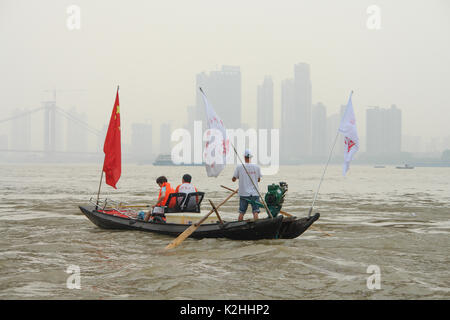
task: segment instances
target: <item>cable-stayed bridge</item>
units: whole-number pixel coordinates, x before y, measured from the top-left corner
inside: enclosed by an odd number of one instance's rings
[[[61,135],[61,118],[65,118],[72,126],[77,127],[78,132],[82,131],[94,136],[98,139],[104,138],[104,133],[92,127],[86,122],[75,115],[57,106],[55,101],[47,101],[42,103],[42,106],[31,110],[19,113],[4,119],[0,119],[0,127],[9,123],[13,124],[12,136],[10,140],[17,141],[17,140],[28,141],[28,143],[10,143],[7,148],[0,146],[0,153],[39,153],[50,156],[60,154],[77,154],[94,155],[102,151],[93,152],[87,152],[87,146],[78,151],[67,149],[63,151],[60,145],[58,149],[58,135]],[[28,118],[33,114],[43,114],[43,121],[38,125],[43,126],[43,144],[42,149],[38,148],[31,148],[30,140],[31,136],[30,128],[24,128],[17,125],[22,120]],[[76,136],[71,139],[77,139]]]

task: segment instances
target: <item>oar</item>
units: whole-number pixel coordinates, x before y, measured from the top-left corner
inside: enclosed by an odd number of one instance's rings
[[[212,207],[215,212],[217,217],[219,220],[220,224],[223,224],[223,222],[217,210],[217,209],[213,203],[210,199],[208,199]]]
[[[175,239],[164,248],[167,249],[165,250],[174,248],[181,244],[184,240],[192,234],[209,216],[211,214],[215,211],[213,209],[201,219],[199,221],[192,225],[188,228]],[[237,189],[232,193],[223,201],[215,208],[217,209],[219,208],[238,192],[238,189]]]
[[[234,190],[228,187],[221,185],[221,187],[228,190],[232,192],[234,192]]]
[[[294,216],[286,212],[280,210],[279,212],[283,215],[290,217]]]

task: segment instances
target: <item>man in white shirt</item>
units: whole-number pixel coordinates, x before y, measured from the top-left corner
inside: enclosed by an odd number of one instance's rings
[[[185,194],[193,193],[198,191],[196,187],[195,186],[191,184],[192,179],[191,175],[187,174],[184,174],[182,178],[182,184],[178,185],[175,191],[177,193],[187,193]],[[193,197],[189,200],[190,204],[187,204],[189,208],[194,207],[198,201],[198,196],[194,197],[196,198]],[[182,206],[186,203],[179,203],[180,206]],[[186,198],[184,201],[188,200]]]
[[[262,177],[260,167],[256,164],[250,163],[252,156],[251,152],[247,149],[244,154],[245,162],[245,169],[242,164],[241,164],[236,167],[232,180],[234,182],[239,179],[239,192],[240,199],[239,212],[239,216],[238,221],[242,221],[245,213],[246,213],[249,203],[246,199],[254,201],[257,201],[259,197],[258,189],[258,183]],[[259,207],[255,204],[252,204],[252,210],[254,219],[258,219],[258,215],[260,211]]]

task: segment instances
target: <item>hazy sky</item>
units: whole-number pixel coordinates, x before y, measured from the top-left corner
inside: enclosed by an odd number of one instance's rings
[[[88,114],[90,124],[99,128],[108,121],[114,100],[116,86],[120,84],[121,111],[124,130],[133,122],[147,120],[153,122],[155,135],[160,131],[158,122],[171,120],[175,128],[185,122],[186,107],[195,101],[195,74],[219,69],[223,64],[241,66],[243,121],[256,126],[256,88],[267,74],[273,76],[275,91],[275,120],[279,122],[281,81],[293,76],[294,63],[309,62],[311,69],[313,103],[323,102],[329,114],[336,112],[341,104],[345,104],[350,90],[354,89],[353,102],[361,135],[365,137],[365,111],[367,106],[388,107],[395,103],[403,112],[403,133],[408,135],[435,136],[450,136],[450,0],[415,1],[317,0],[248,0],[130,1],[0,0],[0,109],[5,119],[15,107],[37,108],[42,101],[52,99],[52,93],[44,90],[58,89],[57,102],[62,107],[75,107]],[[71,4],[81,8],[81,29],[70,31],[66,25],[69,15],[66,11]],[[381,8],[381,30],[370,30],[366,25],[370,15],[366,10],[371,4]]]

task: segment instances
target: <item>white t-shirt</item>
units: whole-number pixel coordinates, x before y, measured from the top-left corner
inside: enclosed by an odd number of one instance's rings
[[[245,163],[245,167],[249,173],[247,174],[242,164],[238,165],[235,170],[233,177],[239,179],[239,196],[258,196],[258,192],[253,185],[251,179],[250,181],[249,175],[251,176],[254,183],[259,191],[258,183],[258,179],[262,177],[260,168],[257,164]]]
[[[197,190],[192,184],[188,183],[183,183],[177,187],[177,192],[181,193],[185,193],[187,194],[197,192]],[[188,208],[192,207],[196,205],[197,197],[191,197],[189,201]],[[180,205],[184,205],[185,203],[179,203]],[[184,202],[187,200],[187,196],[184,201]]]

